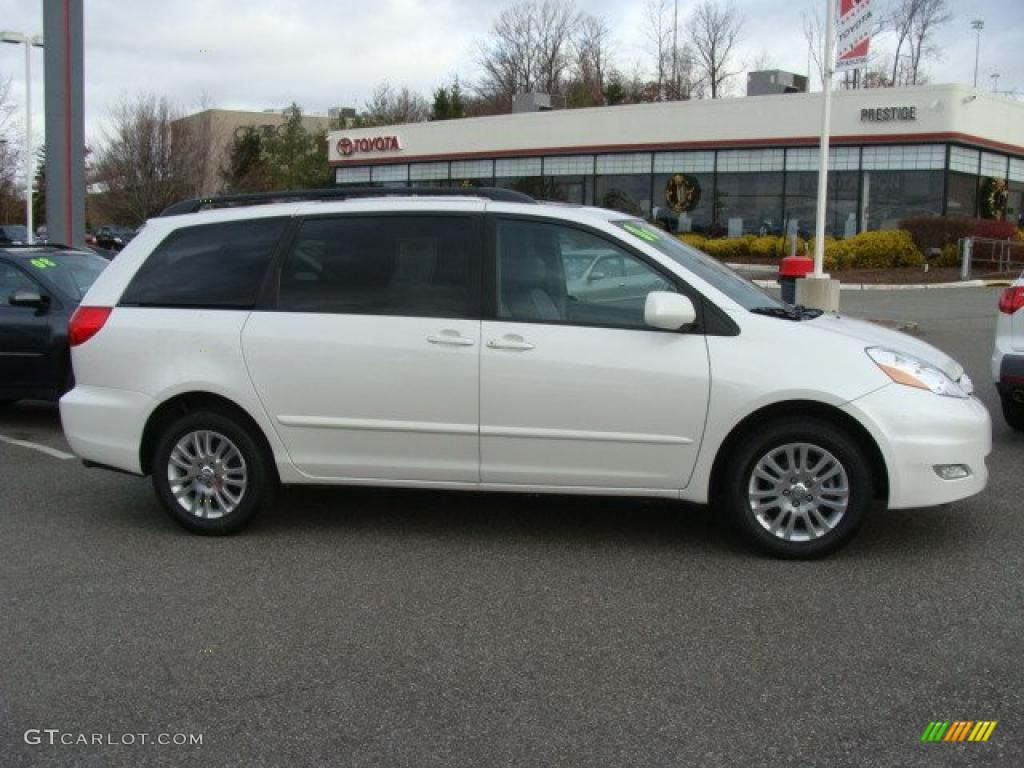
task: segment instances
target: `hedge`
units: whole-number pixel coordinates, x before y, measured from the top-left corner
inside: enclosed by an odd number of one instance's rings
[[[900,225],[901,229],[908,231],[919,249],[926,253],[932,249],[943,249],[950,244],[956,244],[959,239],[971,236],[1001,240],[1019,238],[1019,232],[1016,225],[1011,221],[988,219],[975,219],[960,217],[922,216],[901,220]]]
[[[884,268],[922,265],[925,259],[908,232],[899,230],[865,232],[839,241],[829,236],[825,242],[825,268],[832,271],[855,268]],[[747,236],[736,238],[711,239],[692,234],[679,235],[681,240],[723,261],[740,261],[752,257],[780,258],[788,253],[784,239],[776,236]],[[814,253],[814,240],[798,244],[798,253]]]
[[[925,260],[923,254],[914,243],[909,232],[901,230],[885,230],[864,232],[842,240],[827,238],[825,244],[825,268],[831,271],[858,268],[890,268],[922,265]],[[814,246],[813,241],[810,246],[812,253]]]
[[[743,261],[749,259],[778,259],[788,254],[788,247],[785,237],[768,235],[762,236],[748,235],[732,238],[707,238],[701,235],[689,233],[679,235],[679,239],[725,262]],[[798,243],[798,253],[803,253],[807,244],[801,239]]]

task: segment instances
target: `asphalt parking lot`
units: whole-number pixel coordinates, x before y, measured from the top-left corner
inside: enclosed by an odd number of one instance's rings
[[[781,562],[754,555],[741,545],[713,510],[653,501],[349,489],[285,491],[278,507],[236,538],[208,539],[188,535],[162,514],[146,480],[84,468],[77,461],[0,441],[0,766],[499,766],[935,766],[1024,765],[1024,635],[1021,504],[1024,488],[1024,437],[1005,428],[988,371],[997,289],[843,292],[843,312],[874,319],[918,323],[921,335],[964,363],[994,419],[990,488],[981,496],[940,509],[875,513],[853,544],[823,562]],[[0,436],[66,450],[54,406],[24,404],[0,411]],[[920,743],[931,720],[995,720],[999,723],[986,743]],[[133,733],[135,744],[48,744],[46,729],[116,741]],[[202,734],[202,745],[140,744],[142,735]],[[40,744],[25,743],[29,729],[40,730]]]

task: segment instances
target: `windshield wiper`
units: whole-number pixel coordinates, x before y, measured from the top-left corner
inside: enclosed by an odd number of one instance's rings
[[[787,305],[778,307],[770,306],[761,306],[750,309],[750,312],[767,316],[796,321],[800,321],[802,317],[799,311],[795,308]]]
[[[822,315],[825,311],[815,308],[809,308],[802,305],[795,305],[794,308],[800,315],[802,319],[813,319]]]
[[[802,305],[786,305],[781,307],[765,306],[755,307],[749,310],[753,313],[795,321],[801,321],[807,319],[813,319],[823,314],[822,310],[818,309],[807,308]]]

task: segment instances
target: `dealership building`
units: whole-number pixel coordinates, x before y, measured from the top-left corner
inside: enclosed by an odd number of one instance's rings
[[[455,187],[490,186],[518,189],[539,198],[610,207],[659,221],[672,230],[727,234],[805,232],[814,230],[822,94],[791,94],[532,112],[331,132],[328,155],[338,185]],[[939,214],[1018,219],[1024,210],[1024,102],[955,84],[904,88],[837,91],[832,102],[827,229],[836,236],[896,227],[901,219],[915,215]]]

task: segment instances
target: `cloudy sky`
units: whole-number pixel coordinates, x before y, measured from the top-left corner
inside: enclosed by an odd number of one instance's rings
[[[145,90],[166,96],[188,112],[203,104],[226,108],[265,109],[296,102],[309,112],[323,112],[333,105],[362,106],[375,85],[385,79],[427,94],[456,75],[464,82],[474,81],[478,44],[508,0],[346,0],[85,0],[85,101],[87,141],[98,144],[112,103]],[[999,72],[998,88],[1024,94],[1024,2],[1018,0],[951,0],[954,18],[937,36],[943,58],[927,65],[931,82],[970,82],[973,75],[975,38],[969,22],[975,17],[985,20],[978,85],[991,90],[993,72]],[[801,32],[802,14],[825,5],[825,0],[732,0],[744,18],[743,45],[736,62],[741,66],[764,52],[775,66],[798,72],[807,71],[807,48]],[[607,19],[614,33],[616,65],[628,72],[645,57],[643,0],[577,0],[577,6]],[[0,27],[30,33],[42,32],[42,0],[0,0]],[[0,45],[0,78],[11,78],[12,97],[22,104],[24,76],[23,51],[15,45]],[[42,141],[42,52],[35,52],[33,62],[36,141]],[[679,0],[680,17],[684,17],[696,0]],[[894,0],[874,0],[880,11]]]

